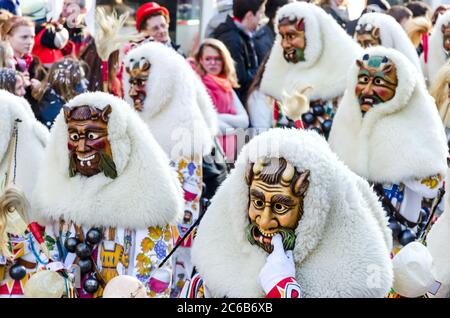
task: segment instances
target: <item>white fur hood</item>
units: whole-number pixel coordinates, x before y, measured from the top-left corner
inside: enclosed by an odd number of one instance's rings
[[[300,171],[310,170],[309,185],[304,201],[304,213],[296,230],[297,238],[294,251],[297,276],[304,297],[383,297],[390,288],[392,280],[392,270],[389,256],[392,238],[381,205],[367,183],[344,166],[330,150],[325,140],[313,131],[290,129],[273,129],[254,138],[243,149],[231,174],[220,187],[199,227],[192,251],[192,260],[213,297],[263,297],[264,293],[259,283],[258,276],[267,255],[261,248],[251,245],[247,239],[245,230],[248,223],[248,202],[249,190],[244,178],[247,162],[254,162],[262,156],[273,157],[283,157]]]
[[[66,106],[73,108],[77,106],[88,105],[102,109],[110,104],[112,108],[108,123],[108,135],[118,176],[114,180],[101,173],[88,178],[79,174],[69,178],[69,152],[67,147],[68,135],[63,110],[58,116],[52,129],[43,165],[37,178],[37,185],[33,200],[39,208],[38,220],[44,223],[56,221],[61,218],[73,221],[81,226],[110,226],[136,229],[173,223],[182,215],[182,193],[177,177],[169,165],[169,159],[157,143],[137,114],[124,101],[105,93],[98,92],[81,94],[70,101]]]
[[[450,22],[450,11],[447,11],[438,17],[429,39],[428,60],[425,65],[428,75],[428,79],[430,83],[432,82],[439,70],[445,63],[447,60],[443,45],[443,34],[441,29],[443,24],[444,26]]]
[[[413,178],[423,178],[438,174],[445,175],[446,169],[446,159],[448,151],[445,133],[433,99],[427,91],[423,79],[417,72],[409,60],[400,53],[394,50],[381,47],[367,49],[364,54],[385,56],[393,61],[397,69],[398,85],[394,98],[385,103],[377,105],[362,116],[358,99],[354,92],[357,81],[358,67],[354,61],[349,73],[346,92],[338,107],[330,134],[329,141],[331,148],[350,169],[370,181],[383,183],[388,182],[398,183]],[[363,55],[358,58],[362,59]]]
[[[281,43],[281,37],[277,31],[276,39],[261,82],[261,89],[264,93],[280,100],[284,91],[290,94],[295,90],[307,86],[312,86],[312,90],[308,93],[311,99],[329,99],[341,96],[345,89],[345,77],[349,66],[362,50],[358,44],[339,26],[333,18],[320,8],[312,4],[301,2],[294,2],[284,6],[277,12],[276,24],[281,17],[295,16],[299,18],[304,18],[306,46],[305,53],[305,61],[295,64],[287,62],[284,58]]]
[[[12,94],[4,90],[0,90],[0,160],[1,164],[0,169],[2,184],[7,168],[7,158],[6,154],[13,132],[14,123],[16,119],[20,119],[21,123],[18,123],[18,138],[16,162],[16,185],[23,190],[28,200],[30,200],[35,183],[35,176],[39,169],[42,160],[44,149],[48,139],[49,134],[47,128],[37,121],[28,102],[23,98]],[[13,183],[14,156],[10,171],[11,175],[9,181]]]
[[[212,139],[218,132],[218,123],[217,114],[210,98],[203,84],[187,62],[175,51],[159,43],[151,42],[136,47],[127,54],[124,62],[125,66],[129,66],[131,62],[146,59],[151,64],[149,77],[146,86],[147,95],[145,101],[143,111],[139,113],[159,143],[171,158],[176,158],[179,148],[187,149],[182,152],[190,154],[192,148],[196,154],[201,153],[205,154],[210,152],[212,144]],[[133,104],[132,100],[129,96],[129,75],[125,71],[123,81],[126,102]]]
[[[363,15],[358,21],[358,25],[370,24],[379,28],[380,29],[381,45],[388,48],[392,48],[404,54],[416,68],[421,75],[422,73],[421,64],[415,48],[412,43],[407,34],[398,22],[392,17],[384,13],[372,12]]]

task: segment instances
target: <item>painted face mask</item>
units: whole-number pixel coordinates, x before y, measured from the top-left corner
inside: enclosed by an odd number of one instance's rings
[[[69,139],[68,143],[69,155],[69,174],[72,178],[78,173],[86,177],[90,177],[102,172],[108,177],[114,179],[118,176],[113,158],[110,143],[108,139],[108,124],[109,116],[112,110],[109,105],[102,110],[91,106],[80,106],[72,109],[64,106],[64,114],[68,129]]]
[[[443,34],[443,46],[447,59],[450,55],[450,23],[446,24],[448,25],[442,25],[441,30]]]
[[[129,95],[132,99],[134,104],[134,108],[139,111],[143,111],[144,103],[146,96],[146,84],[149,76],[150,66],[150,62],[142,58],[139,62],[132,59],[130,61],[130,66],[126,66],[126,71],[129,75],[129,85],[130,83]]]
[[[299,20],[297,19],[291,20],[286,17],[280,20],[278,26],[278,30],[280,35],[282,39],[281,44],[283,51],[284,57],[286,61],[295,64],[302,61],[305,61],[305,50],[306,46],[305,29],[304,19],[303,18]]]
[[[368,54],[364,55],[363,60],[358,60],[356,61],[359,68],[358,81],[355,89],[355,93],[359,101],[361,111],[363,115],[369,111],[373,107],[378,104],[386,102],[392,99],[395,95],[398,83],[396,67],[391,60],[384,56],[370,56]]]
[[[283,243],[285,250],[292,250],[295,245],[295,230],[303,213],[303,200],[309,185],[309,170],[299,174],[295,167],[282,158],[275,158],[269,159],[265,158],[257,161],[255,164],[249,164],[247,168],[246,181],[249,186],[249,202],[248,215],[250,223],[247,228],[247,238],[252,245],[257,245],[270,254],[273,250],[271,243],[272,238],[277,234],[281,234]]]
[[[374,27],[373,25],[369,24],[358,24],[356,28],[356,32],[355,36],[356,40],[360,45],[361,47],[366,48],[381,45],[380,30],[378,27]]]

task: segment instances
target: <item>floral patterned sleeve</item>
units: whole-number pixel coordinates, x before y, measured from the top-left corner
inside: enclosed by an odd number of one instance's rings
[[[169,298],[171,290],[170,285],[172,273],[172,266],[170,260],[166,262],[161,268],[158,268],[165,257],[169,254],[173,247],[173,243],[172,230],[170,224],[163,227],[150,227],[145,231],[141,230],[136,232],[136,254],[134,268],[134,275],[146,286],[148,295],[152,298]]]

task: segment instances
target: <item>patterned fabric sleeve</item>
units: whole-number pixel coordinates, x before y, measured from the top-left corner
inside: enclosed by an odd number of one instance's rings
[[[300,298],[301,296],[301,290],[300,286],[297,282],[294,277],[289,277],[282,280],[272,288],[272,289],[266,296],[266,298]]]

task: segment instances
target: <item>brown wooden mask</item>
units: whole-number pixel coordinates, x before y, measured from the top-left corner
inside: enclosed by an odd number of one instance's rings
[[[126,71],[129,76],[129,80],[130,88],[128,94],[132,99],[134,104],[134,108],[139,111],[143,111],[144,103],[147,93],[146,88],[146,84],[150,73],[150,69],[151,65],[149,61],[144,58],[143,57],[140,61],[130,60],[130,65],[126,67]]]

